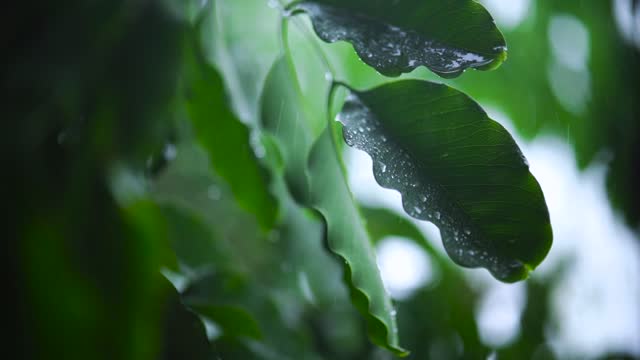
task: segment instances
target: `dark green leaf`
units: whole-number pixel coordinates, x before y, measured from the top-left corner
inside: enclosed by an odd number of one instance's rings
[[[163,349],[160,359],[166,360],[181,359],[185,359],[204,360],[211,359],[212,354],[206,334],[204,325],[200,318],[192,311],[184,305],[178,292],[165,278],[163,284],[167,293],[167,299],[164,307],[164,336],[162,344]]]
[[[478,2],[471,0],[441,0],[435,1],[413,0],[305,0],[292,6],[293,11],[303,11],[310,15],[316,32],[321,39],[329,43],[344,40],[350,42],[363,61],[385,75],[394,76],[411,71],[422,64],[443,77],[454,77],[460,75],[466,68],[492,69],[500,65],[506,58],[506,44],[502,35],[495,25],[489,13]]]
[[[287,184],[298,200],[317,209],[323,216],[327,225],[327,238],[330,249],[344,260],[346,281],[350,288],[354,305],[366,317],[369,327],[369,336],[373,342],[398,354],[405,353],[399,347],[393,310],[390,299],[386,293],[376,264],[375,255],[364,226],[346,183],[336,151],[332,143],[331,134],[323,118],[322,112],[313,112],[308,109],[296,87],[296,80],[284,58],[280,58],[274,65],[267,78],[262,100],[262,121],[266,130],[274,139],[283,154]]]
[[[408,214],[416,218],[432,222],[440,228],[445,247],[450,257],[457,263],[466,267],[485,267],[499,280],[510,282],[522,279],[544,259],[551,245],[552,234],[547,207],[539,185],[528,169],[528,164],[511,136],[500,124],[488,118],[479,105],[463,94],[444,85],[415,80],[391,83],[365,92],[354,91],[345,104],[339,118],[344,125],[344,138],[350,146],[366,151],[373,159],[373,169],[376,179],[381,186],[398,190],[403,195],[403,205]]]
[[[261,167],[252,147],[249,129],[236,118],[230,111],[226,102],[222,80],[216,71],[201,55],[196,48],[191,51],[187,51],[187,70],[188,86],[186,100],[186,104],[189,116],[199,141],[206,150],[216,173],[227,181],[234,195],[241,206],[254,214],[263,228],[271,228],[277,216],[277,203],[269,191],[266,171]]]

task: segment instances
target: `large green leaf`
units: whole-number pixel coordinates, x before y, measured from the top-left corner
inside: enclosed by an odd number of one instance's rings
[[[330,249],[344,260],[345,279],[350,289],[354,305],[367,319],[369,336],[373,342],[398,354],[406,352],[399,347],[394,314],[390,299],[384,288],[376,263],[375,255],[365,228],[346,183],[334,145],[322,111],[311,111],[301,99],[291,68],[282,57],[274,65],[267,78],[262,100],[262,122],[267,133],[273,137],[283,155],[285,176],[290,189],[297,194],[297,200],[317,209],[323,216],[327,226],[327,239]]]
[[[294,4],[291,8],[292,12],[305,11],[311,18],[315,31],[322,40],[330,43],[342,40],[350,42],[363,61],[385,75],[394,76],[411,71],[422,64],[443,77],[454,77],[460,75],[466,68],[492,69],[500,65],[506,57],[506,44],[502,35],[495,25],[490,15],[480,4],[472,0],[438,1],[410,0],[306,0]]]
[[[499,280],[510,282],[522,279],[544,259],[551,245],[552,234],[547,207],[540,186],[529,171],[527,162],[509,133],[499,124],[489,118],[479,105],[465,95],[445,85],[416,80],[408,80],[387,84],[365,92],[353,91],[339,116],[347,144],[367,152],[372,158],[375,178],[381,186],[398,190],[402,195],[404,208],[410,216],[432,222],[440,228],[445,247],[450,257],[457,263],[466,267],[485,267]]]
[[[197,138],[202,145],[207,151],[212,166],[216,173],[228,182],[234,195],[241,206],[255,215],[263,228],[271,228],[277,216],[277,204],[268,187],[267,173],[261,166],[257,157],[251,145],[251,138],[249,129],[237,119],[229,109],[225,96],[223,82],[215,69],[204,58],[196,44],[186,52],[187,66],[186,65],[187,85],[186,107]]]

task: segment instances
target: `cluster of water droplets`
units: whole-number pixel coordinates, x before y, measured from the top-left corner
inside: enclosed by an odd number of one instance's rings
[[[350,41],[363,61],[372,66],[384,74],[397,75],[403,72],[408,72],[421,65],[425,66],[444,77],[455,77],[468,68],[480,67],[491,63],[495,58],[446,45],[432,39],[427,39],[416,31],[406,31],[398,27],[375,20],[363,15],[354,14],[332,6],[305,2],[298,6],[311,16],[314,27],[320,38],[328,42],[334,42],[342,40]],[[498,53],[504,49],[497,48]]]
[[[483,267],[489,269],[497,278],[506,278],[524,265],[518,261],[511,261],[500,258],[490,240],[483,237],[482,233],[461,208],[452,201],[439,185],[431,182],[425,170],[420,168],[418,164],[408,152],[391,138],[376,115],[366,106],[357,95],[353,93],[348,96],[338,119],[344,125],[343,130],[344,139],[349,146],[365,151],[370,155],[373,161],[373,170],[376,181],[383,187],[397,190],[401,193],[403,208],[411,217],[432,222],[440,229],[444,245],[449,255],[459,264],[469,267]]]

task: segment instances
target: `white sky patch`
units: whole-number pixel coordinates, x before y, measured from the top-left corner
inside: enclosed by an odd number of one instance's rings
[[[424,250],[412,241],[401,237],[387,237],[380,242],[376,249],[378,266],[386,289],[394,299],[406,299],[417,289],[427,284],[432,278],[432,271],[430,261]]]
[[[552,16],[549,23],[548,36],[553,56],[561,64],[574,71],[586,70],[588,64],[590,48],[589,37],[589,33],[585,25],[579,19],[574,16],[566,14]]]
[[[612,2],[614,16],[618,30],[624,39],[629,43],[635,44],[636,47],[640,48],[640,5],[637,5],[634,10],[633,5],[631,0],[616,0]]]
[[[525,19],[528,14],[530,14],[529,9],[531,5],[531,0],[481,0],[481,2],[493,16],[500,27],[508,29],[512,29],[516,27]]]
[[[524,283],[512,284],[506,284],[497,282],[493,282],[485,292],[476,312],[476,320],[479,328],[481,339],[485,344],[495,348],[506,345],[515,339],[519,332],[520,326],[520,319],[524,306],[526,295],[526,289]]]

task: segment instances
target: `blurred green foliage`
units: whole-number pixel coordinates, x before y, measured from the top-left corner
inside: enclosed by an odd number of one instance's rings
[[[3,167],[2,199],[7,199],[3,263],[8,265],[6,353],[18,359],[385,359],[394,356],[372,345],[366,335],[367,324],[352,304],[342,261],[329,251],[327,224],[317,211],[300,206],[300,196],[291,196],[282,172],[286,159],[272,137],[259,138],[264,148],[257,151],[253,133],[261,124],[261,91],[268,71],[278,55],[279,14],[263,0],[221,1],[85,1],[15,3],[7,7],[0,37],[4,56],[1,87],[3,110],[1,156]],[[609,181],[612,197],[633,225],[638,223],[638,131],[637,84],[638,51],[623,44],[614,31],[609,2],[537,3],[535,15],[507,35],[511,56],[499,72],[468,74],[452,83],[483,102],[496,104],[515,121],[518,131],[529,138],[548,131],[563,135],[569,127],[580,165],[586,165],[604,148],[612,152]],[[362,209],[373,245],[389,235],[403,236],[419,244],[431,258],[436,279],[404,300],[396,301],[400,342],[415,359],[483,359],[496,350],[498,359],[553,358],[544,329],[549,323],[548,297],[554,278],[527,282],[527,304],[521,319],[520,336],[502,349],[491,349],[481,341],[473,312],[482,294],[411,222],[386,209]],[[544,67],[549,51],[545,35],[550,15],[559,11],[572,13],[586,23],[592,37],[592,96],[586,116],[571,115],[550,95]],[[323,66],[312,49],[306,21],[296,21],[290,33],[292,58],[303,93],[313,110],[325,107]],[[320,45],[339,76],[360,89],[387,80],[360,62],[347,44]],[[407,77],[432,77],[418,69]]]

